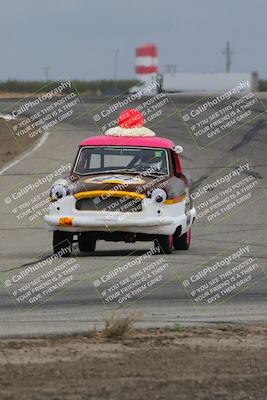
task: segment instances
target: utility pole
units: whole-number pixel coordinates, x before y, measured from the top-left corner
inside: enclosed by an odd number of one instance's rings
[[[44,70],[45,80],[48,81],[49,79],[49,69],[51,68],[47,67],[44,67],[43,70]]]
[[[117,79],[118,63],[119,49],[117,48],[115,52],[114,61],[114,88],[117,88]]]
[[[230,43],[228,40],[226,44],[226,49],[224,50],[222,54],[225,55],[226,55],[226,73],[229,73],[230,71],[231,66],[232,62],[231,59],[231,55],[233,55],[234,54],[230,48]]]

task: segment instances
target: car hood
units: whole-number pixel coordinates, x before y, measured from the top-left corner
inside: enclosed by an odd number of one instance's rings
[[[159,186],[163,184],[165,189],[168,193],[168,189],[170,178],[167,176],[149,176],[141,177],[136,174],[110,173],[106,174],[98,174],[75,178],[73,188],[74,186],[74,194],[83,192],[101,190],[114,190],[123,191],[136,192],[147,195],[148,192]]]

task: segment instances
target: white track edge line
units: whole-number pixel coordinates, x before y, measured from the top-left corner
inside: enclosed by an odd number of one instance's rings
[[[4,167],[0,170],[0,175],[1,175],[8,170],[26,158],[33,153],[43,145],[46,141],[50,133],[49,131],[48,131],[44,133],[44,134],[35,146],[31,149],[27,151],[10,162]]]

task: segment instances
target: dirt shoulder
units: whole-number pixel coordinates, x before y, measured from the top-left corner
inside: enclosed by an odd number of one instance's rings
[[[12,127],[18,123],[18,120],[12,121],[6,121],[0,118],[0,139],[1,143],[0,150],[0,167],[14,158],[19,154],[31,146],[39,138],[30,139],[28,135],[23,136],[17,141],[12,131]]]
[[[267,326],[258,326],[243,329],[221,328],[199,328],[182,331],[169,331],[159,330],[144,332],[134,332],[121,339],[104,339],[100,334],[90,337],[80,336],[61,338],[14,340],[0,340],[0,398],[9,400],[26,399],[30,400],[55,399],[69,399],[73,400],[92,399],[154,399],[226,399],[254,399],[265,399],[267,391]]]

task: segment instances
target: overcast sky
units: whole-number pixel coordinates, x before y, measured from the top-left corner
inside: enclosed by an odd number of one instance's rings
[[[134,49],[141,44],[151,42],[158,45],[160,54],[160,68],[163,73],[167,64],[176,64],[179,72],[220,72],[225,70],[225,57],[221,53],[228,39],[234,51],[232,59],[232,72],[249,72],[257,69],[262,77],[267,78],[267,55],[266,49],[267,27],[267,0],[261,0],[87,0],[1,0],[0,20],[1,54],[0,81],[10,78],[23,79],[44,79],[43,67],[48,66],[51,80],[66,74],[73,79],[107,79],[113,77],[115,50],[119,48],[118,78],[134,78]]]

